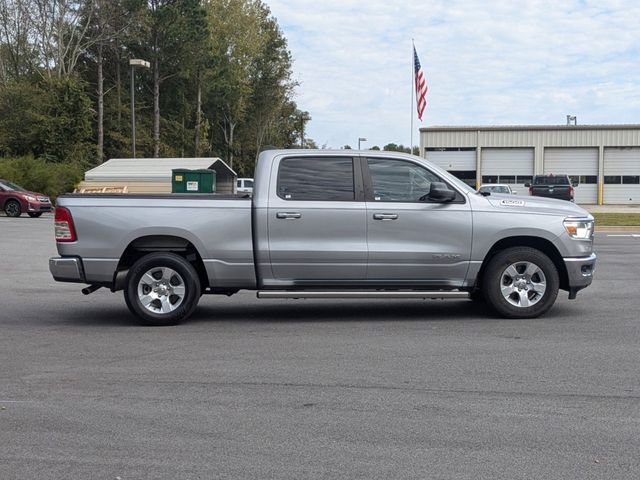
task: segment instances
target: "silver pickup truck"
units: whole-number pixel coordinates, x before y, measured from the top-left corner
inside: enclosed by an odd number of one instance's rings
[[[55,280],[88,284],[83,293],[87,294],[101,287],[123,291],[127,306],[144,324],[163,325],[178,323],[192,314],[202,294],[232,295],[240,290],[256,290],[259,298],[369,298],[468,299],[487,302],[499,315],[515,318],[539,317],[552,306],[560,289],[568,291],[570,299],[592,282],[596,260],[593,250],[594,217],[578,206],[561,200],[478,193],[451,175],[421,158],[399,153],[372,151],[269,150],[260,154],[256,167],[254,197],[187,194],[140,195],[69,194],[58,198],[55,216],[55,233],[59,257],[50,258],[50,270]]]

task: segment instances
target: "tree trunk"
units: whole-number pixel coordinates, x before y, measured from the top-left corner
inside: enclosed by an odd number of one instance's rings
[[[229,150],[229,165],[232,170],[233,168],[234,155],[233,150],[233,143],[235,126],[236,126],[235,122],[229,122],[229,140],[228,144]]]
[[[197,81],[196,118],[195,131],[194,152],[194,156],[197,157],[200,155],[200,139],[201,123],[202,113],[201,109],[202,101],[202,95],[201,80],[199,72],[197,76]]]
[[[181,136],[181,158],[184,158],[185,154],[186,137],[185,134],[185,118],[184,111],[182,115]],[[184,95],[183,97],[183,104],[184,102]]]
[[[159,106],[160,90],[159,61],[156,53],[153,70],[153,113],[154,117],[153,126],[153,158],[159,158],[160,130],[160,108]]]
[[[231,116],[225,113],[223,121],[219,125],[223,133],[225,141],[227,148],[227,156],[226,161],[233,170],[233,161],[234,157],[233,148],[234,132],[237,122],[232,121]]]
[[[97,155],[97,161],[100,165],[104,159],[104,88],[103,65],[103,45],[99,43],[97,50],[98,54],[97,59],[98,74],[97,83],[98,109],[98,119],[97,132],[98,136]]]
[[[122,99],[121,76],[121,55],[119,43],[118,39],[116,38],[115,48],[116,50],[116,81],[117,103],[117,124],[118,130],[120,130],[122,118]]]

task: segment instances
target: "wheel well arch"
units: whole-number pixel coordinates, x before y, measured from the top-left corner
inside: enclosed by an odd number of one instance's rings
[[[567,269],[561,254],[552,242],[542,237],[530,236],[513,236],[500,239],[492,245],[484,259],[478,274],[475,287],[479,288],[482,281],[485,270],[491,259],[499,252],[512,247],[528,247],[536,249],[542,252],[548,256],[557,268],[560,282],[560,288],[568,291],[569,285]]]
[[[201,256],[197,249],[191,242],[184,238],[178,236],[168,235],[148,235],[137,238],[130,242],[121,255],[116,271],[114,275],[113,290],[119,290],[123,288],[127,272],[138,260],[148,254],[158,252],[169,252],[179,255],[192,264],[198,274],[201,286],[205,288],[209,286],[209,281],[205,266]]]
[[[24,202],[22,199],[16,196],[12,196],[5,198],[3,203],[2,206],[3,210],[4,208],[8,202],[13,201],[15,201],[19,203],[21,207],[23,206]]]

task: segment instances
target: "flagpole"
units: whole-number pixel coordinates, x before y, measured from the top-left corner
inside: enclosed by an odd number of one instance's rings
[[[411,112],[410,121],[410,153],[413,154],[413,136],[414,102],[415,79],[414,52],[415,47],[414,43],[414,39],[412,37],[411,67],[411,80],[412,78],[411,85],[412,83],[411,90],[411,107],[410,114]]]

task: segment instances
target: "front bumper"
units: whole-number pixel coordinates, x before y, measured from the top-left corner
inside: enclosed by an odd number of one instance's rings
[[[51,212],[52,210],[52,204],[50,203],[38,202],[28,202],[27,205],[27,211],[30,212]]]
[[[595,270],[596,260],[596,254],[593,253],[587,257],[565,258],[563,259],[567,270],[569,293],[569,298],[574,299],[578,291],[588,286],[592,283]]]
[[[49,269],[55,281],[81,283],[86,283],[84,271],[81,259],[76,257],[53,257],[49,259]]]

